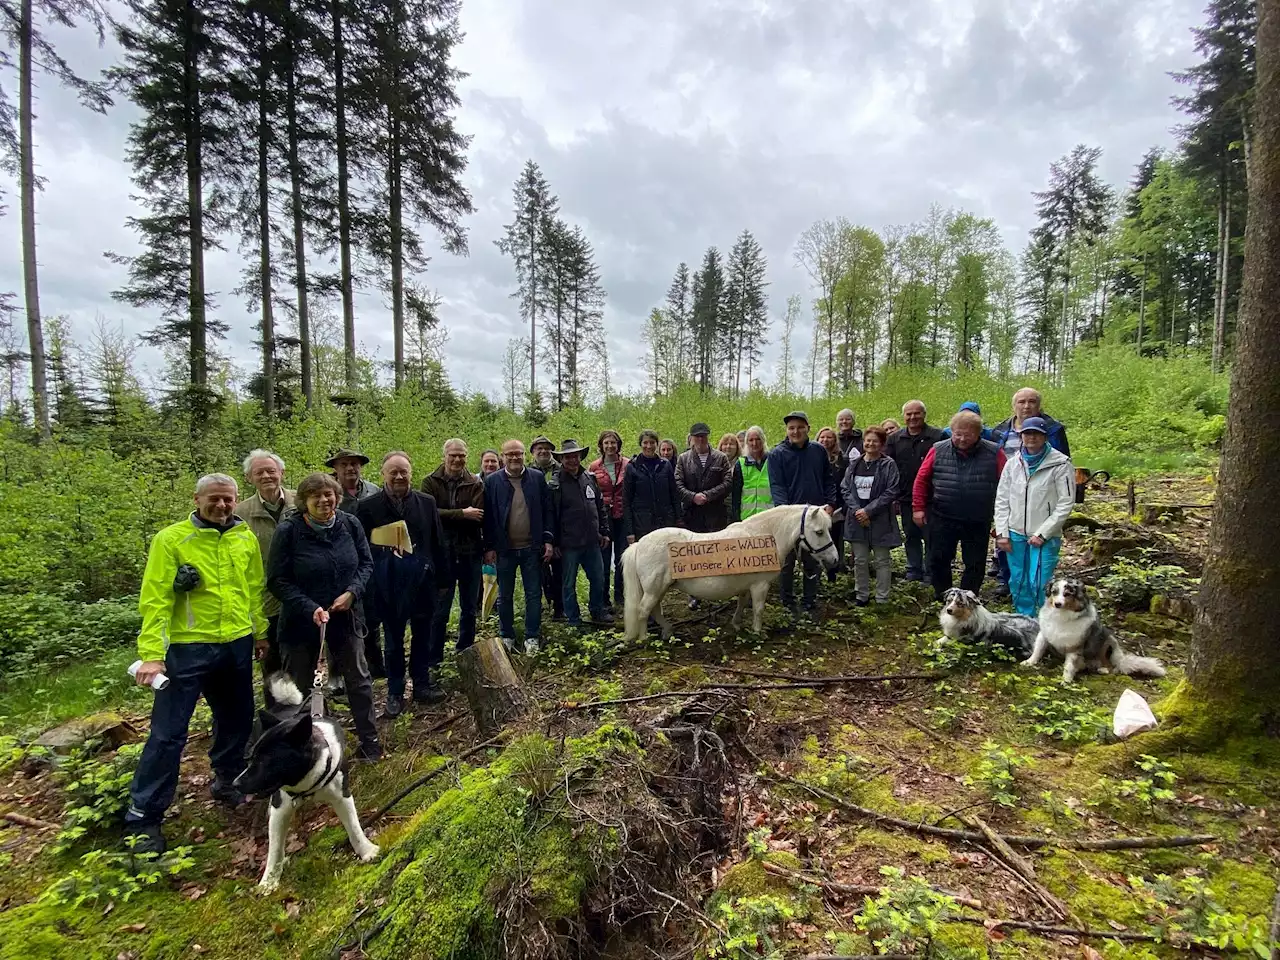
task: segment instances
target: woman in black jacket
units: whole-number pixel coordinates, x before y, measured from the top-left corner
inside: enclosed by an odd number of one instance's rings
[[[279,524],[271,544],[267,574],[267,589],[282,602],[278,640],[284,668],[303,691],[311,689],[320,650],[320,627],[324,624],[326,645],[343,674],[350,706],[360,743],[358,757],[374,760],[382,756],[373,709],[372,684],[363,646],[364,619],[361,604],[373,567],[369,543],[356,517],[338,510],[342,492],[336,481],[325,473],[312,473],[298,485],[296,497],[297,511]]]
[[[629,461],[623,484],[623,525],[628,544],[632,544],[653,530],[677,526],[680,519],[680,499],[675,483],[674,470],[670,461],[658,455],[659,437],[653,430],[643,430],[639,438],[640,453]]]

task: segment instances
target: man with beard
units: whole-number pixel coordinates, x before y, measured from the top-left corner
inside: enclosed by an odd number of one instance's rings
[[[385,634],[388,689],[385,712],[388,717],[396,717],[403,711],[405,691],[405,626],[410,630],[409,671],[414,702],[437,703],[446,698],[431,674],[442,663],[443,653],[433,641],[432,623],[436,600],[437,580],[448,568],[441,522],[434,497],[412,489],[412,464],[406,452],[394,451],[384,456],[381,467],[383,490],[357,504],[356,516],[370,541],[374,567],[369,588],[379,610]],[[411,546],[408,552],[394,546],[373,544],[375,530],[402,521],[407,527]]]

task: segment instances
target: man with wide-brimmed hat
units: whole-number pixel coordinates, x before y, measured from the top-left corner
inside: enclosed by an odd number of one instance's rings
[[[564,616],[562,581],[562,563],[559,557],[554,557],[543,567],[541,578],[543,596],[546,602],[552,605],[552,620],[559,621]],[[561,466],[554,458],[555,444],[546,435],[539,435],[532,440],[529,447],[530,466],[541,471],[549,484]]]
[[[552,454],[561,467],[549,478],[557,536],[556,546],[561,556],[563,605],[568,625],[576,627],[582,624],[576,589],[579,566],[585,571],[589,585],[589,612],[593,624],[608,626],[614,621],[605,611],[605,580],[601,548],[608,543],[608,516],[598,484],[591,471],[582,468],[581,457],[588,449],[573,439],[565,439],[560,448]]]
[[[354,449],[342,448],[334,452],[325,464],[333,470],[333,475],[343,489],[343,495],[338,509],[354,514],[356,505],[359,501],[373,496],[379,493],[380,489],[377,485],[364,480],[361,475],[362,468],[370,462],[370,458]]]

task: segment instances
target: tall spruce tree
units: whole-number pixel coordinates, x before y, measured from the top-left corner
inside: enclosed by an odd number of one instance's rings
[[[473,211],[471,198],[462,181],[470,138],[456,131],[452,114],[460,104],[455,87],[465,75],[450,64],[453,48],[462,39],[458,21],[460,0],[386,0],[361,19],[370,54],[356,73],[356,98],[374,119],[370,161],[376,186],[367,226],[372,230],[374,259],[390,265],[389,290],[393,317],[395,382],[398,387],[404,378],[406,308],[417,315],[426,303],[411,278],[425,267],[426,259],[415,223],[427,224],[440,234],[446,252],[466,255],[467,239],[459,218]]]
[[[213,172],[224,173],[230,161],[225,154],[231,122],[227,83],[228,65],[221,15],[226,11],[214,3],[198,4],[191,0],[128,0],[130,22],[116,24],[116,36],[124,52],[124,62],[108,71],[111,80],[139,107],[140,117],[131,125],[126,153],[146,214],[126,221],[139,238],[143,252],[132,256],[108,252],[109,259],[128,267],[128,283],[112,296],[134,307],[159,309],[161,324],[146,337],[153,343],[183,345],[186,355],[184,399],[194,429],[199,429],[210,413],[215,398],[209,382],[210,340],[225,333],[225,324],[209,315],[212,300],[205,282],[204,257],[228,221],[227,198]]]
[[[1049,186],[1047,190],[1034,192],[1041,227],[1052,241],[1054,257],[1062,279],[1060,326],[1053,363],[1056,372],[1060,377],[1064,371],[1067,352],[1073,345],[1068,313],[1072,274],[1072,257],[1077,241],[1091,247],[1105,227],[1110,190],[1097,174],[1097,165],[1102,149],[1081,144],[1050,166]]]
[[[681,262],[678,266],[666,296],[664,312],[676,336],[675,356],[676,360],[676,383],[684,382],[689,376],[689,372],[693,367],[693,334],[691,317],[692,305],[692,296],[690,272],[687,263]]]
[[[545,312],[548,277],[548,247],[556,231],[559,203],[537,164],[531,158],[526,163],[513,189],[514,211],[512,223],[506,225],[504,237],[495,242],[501,252],[511,257],[515,265],[518,287],[512,297],[519,302],[521,316],[529,326],[530,357],[528,402],[531,408],[541,410],[541,401],[534,407],[533,395],[537,393],[537,327]]]
[[[740,396],[743,368],[745,362],[749,390],[755,368],[760,362],[768,328],[767,262],[762,249],[750,231],[743,229],[731,251],[725,269],[723,315],[719,326],[720,350],[725,370],[725,381],[735,397]]]
[[[603,319],[603,313],[606,295],[601,282],[601,274],[595,261],[593,248],[580,227],[575,226],[569,234],[566,250],[568,261],[567,277],[568,335],[565,346],[565,382],[569,402],[580,406],[585,400],[585,388],[589,371],[595,371],[595,381],[607,386],[608,364]]]
[[[47,383],[45,347],[39,296],[35,209],[35,194],[44,184],[36,175],[33,129],[34,111],[34,75],[37,68],[76,92],[82,105],[102,114],[112,104],[105,83],[81,78],[59,54],[42,29],[46,25],[69,28],[83,21],[95,30],[100,45],[105,38],[106,10],[102,0],[0,0],[0,29],[9,49],[0,51],[0,69],[10,70],[14,68],[13,53],[17,52],[18,92],[17,131],[13,130],[14,112],[4,88],[0,86],[0,168],[19,171],[25,307],[29,346],[34,422],[42,438],[50,437],[50,407]]]
[[[716,387],[716,364],[724,297],[724,275],[721,255],[714,245],[705,252],[701,267],[693,279],[691,322],[693,333],[694,365],[694,376],[699,386],[700,392],[704,395]]]

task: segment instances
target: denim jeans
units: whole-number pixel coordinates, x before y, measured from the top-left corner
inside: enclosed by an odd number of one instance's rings
[[[458,639],[456,649],[459,653],[474,644],[476,632],[476,622],[478,603],[483,587],[482,574],[482,561],[479,555],[461,555],[449,551],[447,568],[436,575],[437,596],[433,625],[433,651],[443,652],[450,614],[456,588],[459,604]]]
[[[543,545],[536,544],[524,548],[499,552],[496,567],[498,586],[497,604],[500,636],[509,640],[516,639],[514,627],[514,592],[516,571],[519,570],[524,590],[525,604],[525,638],[539,638],[542,612],[541,587]]]
[[[782,568],[779,578],[779,588],[780,598],[784,607],[790,608],[795,603],[794,592],[795,566],[798,559],[802,570],[803,583],[802,588],[802,605],[806,611],[812,612],[816,609],[818,585],[822,569],[819,560],[811,553],[795,550],[782,560]]]
[[[209,755],[211,766],[218,779],[229,782],[243,770],[245,749],[251,733],[254,718],[253,637],[247,636],[225,643],[172,643],[165,655],[165,671],[170,684],[154,693],[150,732],[131,784],[127,822],[159,824],[175,795],[182,753],[187,742],[189,723],[200,696],[204,696],[213,716],[213,740]]]
[[[918,525],[914,522],[911,503],[899,503],[900,518],[906,558],[906,580],[924,580],[926,576],[926,562],[925,558],[928,545],[928,529]]]
[[[601,548],[588,547],[563,551],[561,561],[563,569],[563,601],[566,621],[569,626],[578,626],[581,622],[581,613],[576,590],[579,566],[586,574],[589,586],[589,608],[592,619],[599,619],[603,614],[606,597],[605,587],[606,577]]]

